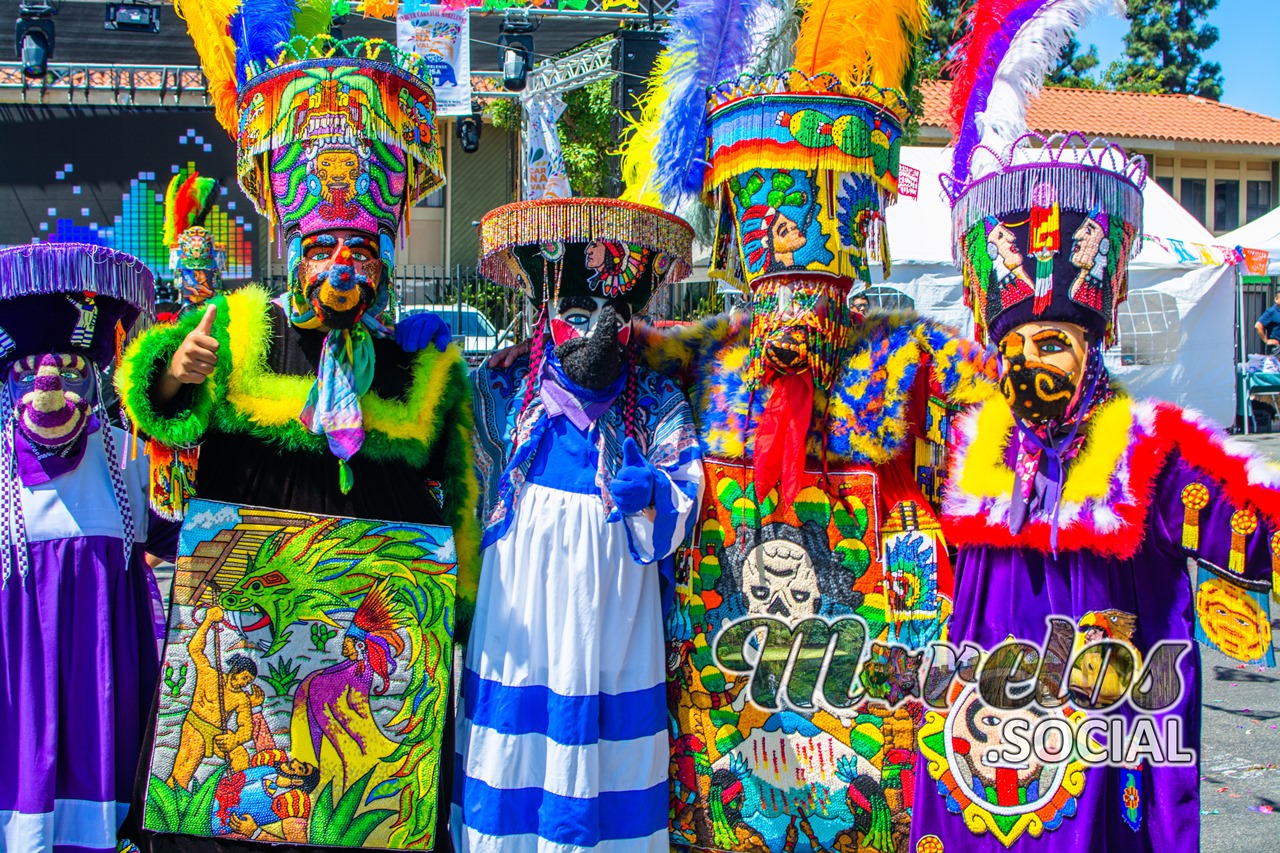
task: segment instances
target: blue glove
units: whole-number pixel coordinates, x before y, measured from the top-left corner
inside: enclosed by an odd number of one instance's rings
[[[634,439],[627,437],[623,447],[623,464],[609,484],[610,493],[616,506],[625,514],[637,513],[653,505],[657,474],[655,469],[644,457]]]
[[[395,326],[395,339],[398,345],[407,352],[416,352],[426,349],[430,344],[442,352],[451,344],[452,336],[450,328],[438,315],[428,312],[420,312],[402,318]]]

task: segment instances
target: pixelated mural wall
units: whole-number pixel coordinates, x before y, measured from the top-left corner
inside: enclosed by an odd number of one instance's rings
[[[34,242],[81,242],[109,246],[140,257],[163,282],[172,281],[168,248],[162,241],[164,194],[171,177],[184,165],[222,181],[219,199],[205,223],[227,250],[228,266],[223,278],[234,282],[253,278],[259,218],[235,182],[235,147],[208,110],[0,106],[0,136],[5,154],[0,160],[0,246]]]

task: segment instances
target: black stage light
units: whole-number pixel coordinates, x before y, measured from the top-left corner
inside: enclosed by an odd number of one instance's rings
[[[522,91],[526,85],[528,72],[532,66],[533,52],[533,32],[539,27],[539,19],[531,18],[525,11],[509,11],[501,24],[498,39],[498,59],[503,81],[504,88],[509,91]]]
[[[145,5],[138,3],[107,3],[105,9],[104,29],[125,31],[158,33],[160,29],[160,19],[161,11],[159,6]]]
[[[53,54],[55,35],[53,18],[57,10],[47,3],[33,2],[24,2],[19,4],[19,16],[15,23],[15,49],[22,63],[23,75],[32,78],[44,78],[47,73],[47,65]]]
[[[469,116],[464,116],[457,119],[456,133],[460,142],[460,147],[464,153],[475,153],[479,147],[483,124],[481,112],[473,106],[473,114]]]

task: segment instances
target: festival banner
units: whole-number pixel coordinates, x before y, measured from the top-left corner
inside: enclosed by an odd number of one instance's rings
[[[410,51],[424,58],[430,66],[438,116],[464,116],[473,114],[471,101],[469,13],[466,8],[450,8],[417,0],[405,0],[397,17],[397,44],[401,49]]]
[[[1267,251],[1262,249],[1240,248],[1239,250],[1242,255],[1247,275],[1254,276],[1266,276],[1267,274],[1269,256]]]
[[[557,124],[559,118],[565,109],[565,102],[556,94],[541,94],[525,100],[523,105],[528,114],[526,142],[525,199],[530,200],[545,198],[566,198],[572,195],[560,143]]]
[[[451,528],[333,517],[192,500],[180,536],[143,825],[151,831],[247,841],[377,849],[432,849],[436,824],[438,767],[451,671],[456,562]]]

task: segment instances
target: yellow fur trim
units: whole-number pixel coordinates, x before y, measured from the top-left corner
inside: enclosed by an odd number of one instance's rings
[[[1117,396],[1100,408],[1092,417],[1082,451],[1070,465],[1063,491],[1063,502],[1080,504],[1087,500],[1101,500],[1108,495],[1112,473],[1117,469],[1122,455],[1129,442],[1127,438],[1133,423],[1132,402],[1128,397]],[[962,491],[971,496],[990,498],[1007,497],[1013,493],[1015,473],[1005,462],[1005,454],[1013,433],[1014,420],[1007,402],[1002,396],[992,396],[977,413],[973,434],[978,437],[969,444],[968,450],[958,461],[960,468],[957,479]],[[990,440],[990,436],[1000,436],[999,440]]]
[[[267,358],[270,341],[266,320],[270,299],[266,291],[256,286],[248,286],[227,295],[228,318],[227,329],[229,344],[238,368],[229,372],[225,401],[256,424],[265,427],[282,427],[297,420],[314,381],[313,377],[280,375],[268,369]],[[438,404],[447,387],[452,365],[462,359],[460,350],[452,345],[444,354],[429,347],[417,355],[419,363],[434,361],[428,381],[414,383],[407,401],[385,399],[371,391],[359,398],[365,429],[393,439],[418,441],[429,447],[435,438]]]

